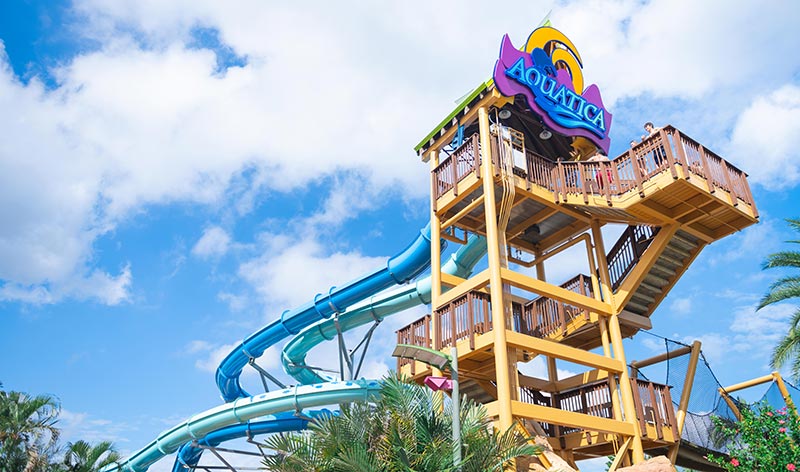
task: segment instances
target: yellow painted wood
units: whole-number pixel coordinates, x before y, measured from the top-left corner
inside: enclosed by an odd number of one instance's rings
[[[644,460],[644,455],[641,432],[636,417],[636,411],[630,379],[627,368],[623,368],[619,376],[619,388],[622,398],[622,405],[626,420],[632,427],[635,433],[632,442],[632,457],[634,465]],[[591,226],[592,234],[595,245],[595,253],[599,266],[601,286],[606,300],[615,301],[612,293],[604,243],[602,236],[599,220],[593,220]],[[615,312],[607,319],[609,336],[616,360],[626,366],[626,361],[618,317]]]
[[[491,298],[497,392],[499,400],[498,422],[501,430],[508,430],[513,424],[511,405],[512,395],[516,394],[512,389],[509,371],[511,367],[506,340],[506,323],[504,309],[501,272],[501,262],[500,251],[506,249],[500,247],[500,238],[498,234],[494,187],[494,172],[492,163],[489,122],[487,108],[481,106],[478,111],[480,139],[482,156],[481,171],[485,203],[487,250],[489,265],[489,271]]]
[[[772,374],[779,389],[788,408],[792,409],[796,414],[797,412],[796,407],[788,391],[780,373],[776,371]]]
[[[531,277],[506,269],[501,269],[502,277],[503,281],[507,282],[516,287],[550,298],[606,315],[610,315],[614,312],[611,305],[563,288],[558,286],[549,284]]]
[[[478,197],[480,198],[476,198],[461,210],[442,224],[442,228],[446,229],[455,224],[462,218],[466,215],[474,210],[484,203],[483,198]]]
[[[509,330],[506,334],[506,338],[509,345],[521,349],[575,363],[616,373],[624,372],[627,370],[624,364],[617,360],[552,341],[526,335]]]
[[[512,401],[512,408],[514,415],[527,418],[535,419],[542,422],[576,427],[591,430],[632,436],[634,432],[631,424],[627,422],[622,422],[611,419],[604,418],[537,405],[530,404],[517,401]]]
[[[441,284],[445,286],[455,287],[463,283],[467,280],[450,274],[445,273],[440,271],[441,277]]]
[[[773,374],[769,374],[761,377],[756,378],[746,381],[735,384],[728,387],[724,387],[723,390],[728,393],[732,393],[736,391],[748,388],[754,386],[770,382],[774,380]]]
[[[632,442],[632,438],[628,437],[623,443],[621,447],[617,451],[614,459],[610,465],[608,472],[615,472],[622,463],[629,448]]]
[[[491,269],[485,269],[485,270],[477,274],[449,290],[441,294],[436,303],[433,305],[434,309],[438,309],[469,292],[474,290],[478,290],[488,285],[490,281]]]
[[[556,385],[557,391],[563,391],[575,388],[596,381],[606,379],[608,376],[608,372],[600,369],[594,369],[559,381]]]

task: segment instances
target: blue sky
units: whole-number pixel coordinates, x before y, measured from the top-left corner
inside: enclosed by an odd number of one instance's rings
[[[618,155],[646,121],[674,125],[748,172],[762,222],[706,249],[653,316],[654,332],[682,341],[703,340],[705,353],[723,384],[768,373],[768,354],[793,308],[785,304],[754,314],[754,304],[778,274],[759,270],[764,257],[792,237],[781,219],[800,216],[800,80],[798,63],[800,8],[796,2],[741,3],[672,1],[517,2],[475,18],[486,4],[403,2],[388,6],[311,4],[301,7],[256,2],[75,0],[71,1],[14,0],[0,3],[0,379],[6,388],[59,396],[68,438],[113,439],[125,452],[137,449],[173,423],[219,403],[212,372],[231,344],[317,293],[369,270],[405,247],[428,218],[428,170],[410,150],[463,95],[491,73],[503,32],[518,44],[552,8],[551,21],[574,41],[584,60],[586,83],[597,83],[613,116],[611,155]],[[421,308],[382,325],[367,372],[377,375],[394,364],[388,356],[396,329],[426,312]],[[643,335],[629,342],[629,358],[653,355],[654,345]],[[570,276],[580,265],[567,254],[549,273]],[[324,365],[334,349],[324,345],[312,358]],[[262,362],[279,371],[276,350]]]

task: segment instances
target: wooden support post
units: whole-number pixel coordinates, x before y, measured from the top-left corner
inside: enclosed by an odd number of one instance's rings
[[[701,341],[695,340],[691,347],[691,353],[689,362],[677,413],[676,418],[678,436],[682,435],[683,430],[690,397],[701,350]],[[677,458],[678,451],[680,447],[680,439],[674,445],[670,447],[668,456],[673,465]]]
[[[598,279],[595,258],[591,241],[588,237],[585,240],[587,254],[589,265],[592,288],[594,298],[601,302],[602,294]],[[614,358],[611,348],[608,332],[608,323],[606,317],[595,314],[589,315],[596,317],[601,336],[601,341],[603,348],[603,352],[606,357]],[[609,388],[612,393],[611,398],[614,418],[619,421],[623,421],[619,397],[616,393],[617,389],[617,383],[615,375],[609,375]]]
[[[436,175],[433,171],[439,164],[438,151],[432,150],[429,155],[429,159],[431,170],[432,202],[431,211],[431,302],[433,307],[431,321],[432,345],[439,348],[441,341],[440,336],[441,330],[440,323],[435,312],[435,308],[441,295],[441,228],[440,219],[436,211],[436,199],[434,191],[438,185]]]
[[[504,431],[510,428],[513,423],[511,400],[515,389],[512,389],[510,371],[511,365],[508,353],[506,338],[506,322],[504,310],[501,270],[500,251],[505,249],[500,247],[497,213],[495,202],[494,173],[490,131],[487,109],[482,106],[478,111],[481,148],[484,153],[481,172],[483,183],[487,246],[490,275],[490,290],[492,313],[492,322],[494,341],[494,351],[498,401],[499,430]]]
[[[793,410],[796,415],[797,413],[796,407],[784,382],[780,373],[776,371],[772,374],[784,400],[787,407]]]
[[[623,368],[619,375],[620,379],[619,386],[621,392],[625,421],[633,425],[634,433],[631,446],[632,458],[634,464],[644,461],[644,455],[641,432],[636,417],[636,411],[631,383],[627,368]],[[599,266],[600,280],[604,296],[607,302],[611,302],[613,297],[602,235],[599,220],[593,219],[591,223],[592,236],[595,243],[595,253]],[[616,359],[625,367],[626,363],[617,309],[614,314],[608,317],[608,332]]]

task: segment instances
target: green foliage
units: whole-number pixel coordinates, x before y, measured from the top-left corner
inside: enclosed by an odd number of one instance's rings
[[[0,472],[95,472],[106,466],[119,460],[119,455],[115,452],[111,443],[103,442],[93,446],[83,440],[60,447],[58,443],[59,431],[56,425],[60,409],[55,399],[49,396],[31,396],[21,392],[3,390],[0,383]]]
[[[794,410],[785,408],[776,411],[765,403],[741,409],[742,419],[738,422],[731,422],[717,417],[713,417],[715,429],[729,440],[729,458],[709,454],[708,459],[728,471],[746,472],[753,471],[794,471],[800,468],[800,420]]]
[[[453,471],[452,411],[441,395],[433,393],[426,388],[390,377],[385,380],[379,400],[375,404],[357,403],[342,406],[340,414],[319,418],[311,424],[308,432],[275,435],[266,440],[266,446],[278,453],[263,461],[268,470],[284,472],[312,471],[316,472],[341,471],[363,472]],[[538,448],[528,444],[526,439],[514,429],[501,433],[493,429],[483,406],[466,401],[460,412],[462,431],[462,458],[461,471],[472,472],[503,471],[514,457],[537,454]]]
[[[771,361],[773,367],[778,369],[789,365],[791,374],[794,379],[800,379],[800,308],[794,314],[790,322],[786,335],[782,338],[774,349]],[[800,276],[786,276],[774,282],[759,303],[758,309],[784,301],[800,298]],[[800,269],[800,251],[783,251],[769,255],[763,265],[763,269],[778,268]],[[800,233],[800,219],[787,219],[788,225]],[[800,244],[800,240],[789,240],[789,244]]]

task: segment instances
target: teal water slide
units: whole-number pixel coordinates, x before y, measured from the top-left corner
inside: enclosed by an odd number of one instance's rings
[[[381,387],[378,380],[362,380],[342,382],[324,378],[305,365],[305,355],[323,341],[333,339],[337,334],[334,319],[327,319],[336,313],[340,329],[344,332],[422,304],[430,304],[431,284],[430,276],[411,285],[382,293],[390,285],[404,283],[416,276],[430,264],[430,235],[427,227],[408,248],[387,262],[387,266],[352,282],[340,289],[332,288],[326,296],[318,295],[312,302],[297,309],[285,312],[276,320],[244,340],[222,362],[216,376],[221,393],[228,403],[199,414],[159,435],[156,439],[121,463],[118,469],[141,472],[163,457],[180,449],[173,470],[177,472],[197,465],[204,446],[254,434],[297,430],[305,427],[308,421],[301,413],[304,409],[374,399]],[[266,349],[289,336],[294,336],[284,349],[282,359],[285,370],[302,384],[297,386],[250,397],[240,386],[239,377],[243,368],[250,360],[259,357]],[[442,267],[443,272],[466,278],[486,251],[485,238],[472,235],[467,243],[454,253]],[[287,417],[286,412],[296,412],[297,418]]]

